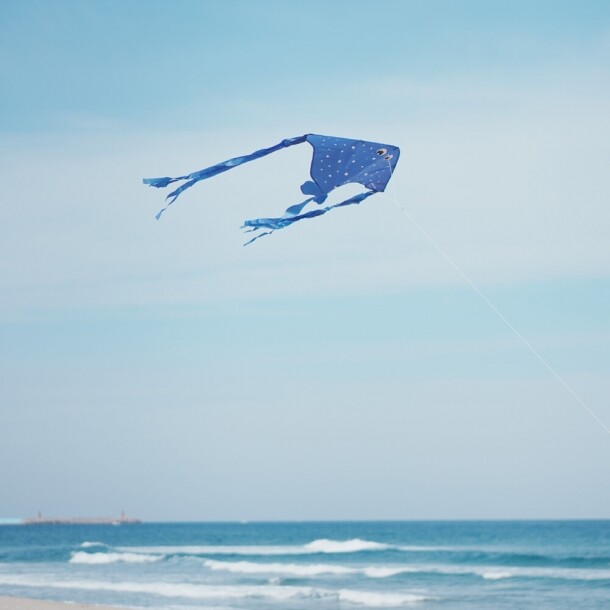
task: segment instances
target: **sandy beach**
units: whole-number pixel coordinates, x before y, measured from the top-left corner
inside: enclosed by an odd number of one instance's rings
[[[0,610],[88,610],[99,609],[108,610],[114,610],[110,607],[106,606],[91,605],[68,602],[62,602],[16,597],[0,596]]]

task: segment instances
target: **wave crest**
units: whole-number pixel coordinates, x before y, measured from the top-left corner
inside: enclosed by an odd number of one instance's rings
[[[94,553],[80,551],[73,553],[69,562],[75,564],[107,564],[119,562],[134,563],[146,563],[160,561],[164,557],[161,555],[156,555],[132,553],[104,553],[100,552]]]
[[[383,593],[368,591],[360,591],[343,589],[338,592],[338,600],[370,607],[397,607],[424,601],[432,598],[422,595],[406,593]]]
[[[260,545],[244,546],[220,545],[216,546],[208,545],[189,545],[171,546],[140,546],[118,547],[118,551],[129,552],[151,554],[149,553],[168,555],[190,555],[194,556],[211,555],[248,555],[252,556],[283,555],[298,555],[304,553],[303,547],[295,546],[270,546]]]
[[[423,570],[413,566],[371,566],[359,567],[334,564],[313,564],[263,563],[243,561],[230,562],[209,559],[204,561],[204,565],[210,569],[217,571],[226,571],[231,573],[252,574],[276,574],[282,576],[311,577],[326,575],[351,575],[362,574],[370,578],[386,578],[396,576],[401,574],[418,572]]]
[[[170,598],[185,598],[201,600],[230,599],[268,599],[280,601],[302,598],[330,600],[337,600],[359,605],[375,607],[396,607],[430,599],[420,595],[405,593],[380,593],[371,591],[343,589],[336,591],[321,588],[307,587],[264,585],[260,586],[242,585],[207,585],[187,583],[124,582],[92,581],[84,580],[60,581],[43,578],[29,578],[22,575],[0,575],[0,583],[24,586],[100,591],[147,594]]]
[[[396,548],[382,543],[355,538],[346,540],[318,539],[303,545],[263,545],[231,546],[221,545],[215,546],[209,545],[159,546],[147,546],[119,547],[119,551],[142,553],[158,553],[166,555],[248,555],[252,556],[285,555],[295,555],[345,553],[355,553],[363,551],[379,551]]]
[[[321,564],[295,564],[273,563],[259,563],[243,561],[233,562],[228,562],[213,560],[205,560],[204,565],[209,568],[216,571],[227,571],[232,573],[251,574],[277,574],[286,576],[309,577],[313,577],[326,574],[335,575],[343,575],[356,573],[359,571],[346,566]]]
[[[203,564],[211,570],[245,574],[262,574],[301,577],[314,577],[326,575],[353,575],[362,574],[369,578],[382,579],[406,574],[475,575],[487,580],[498,580],[512,578],[543,578],[581,581],[600,580],[610,580],[610,569],[551,568],[491,566],[460,566],[436,564],[426,565],[360,566],[333,564],[283,563],[270,563],[242,561],[223,561],[208,559]]]
[[[304,545],[305,549],[313,553],[353,553],[363,551],[375,551],[386,550],[391,547],[389,545],[357,538],[343,541],[327,539],[322,539],[316,540],[308,544]]]
[[[95,541],[85,541],[80,545],[82,549],[83,548],[99,547],[103,547],[108,546],[104,543]]]

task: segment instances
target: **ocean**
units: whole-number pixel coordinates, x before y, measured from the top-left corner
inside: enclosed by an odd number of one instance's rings
[[[189,523],[154,523],[111,525],[0,525],[0,595],[16,596],[116,606],[184,610],[198,608],[224,610],[315,610],[413,607],[428,610],[512,610],[528,608],[539,610],[607,610],[610,606],[610,521],[505,521],[421,522]]]

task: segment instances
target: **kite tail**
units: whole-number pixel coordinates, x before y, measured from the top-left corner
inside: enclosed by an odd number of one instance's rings
[[[273,233],[273,231],[267,231],[262,233],[261,233],[250,239],[250,240],[243,244],[243,246],[246,246],[252,243],[258,239],[267,235],[269,235]],[[256,230],[257,229],[252,229],[252,231]]]
[[[169,177],[157,178],[153,178],[143,179],[144,184],[158,188],[163,188],[176,181],[188,179],[188,176],[177,177],[173,178]]]
[[[286,212],[282,217],[274,218],[263,218],[247,220],[243,224],[242,229],[250,227],[247,232],[256,231],[262,228],[270,229],[270,231],[262,233],[245,243],[244,246],[248,245],[260,237],[270,234],[275,230],[281,229],[301,220],[312,218],[323,215],[333,209],[350,205],[359,204],[377,191],[366,191],[344,201],[319,209],[314,209],[304,213],[300,213],[307,203],[315,199],[311,198],[300,204],[294,205],[288,208]],[[294,211],[294,213],[289,212]]]
[[[142,180],[145,184],[158,188],[163,188],[175,182],[182,181],[187,181],[170,193],[166,198],[167,204],[156,216],[158,220],[161,215],[176,199],[183,191],[189,188],[198,182],[212,177],[238,166],[265,156],[285,148],[305,142],[307,135],[285,139],[271,147],[258,150],[250,154],[233,158],[215,165],[192,173],[184,176],[176,177],[149,178]]]

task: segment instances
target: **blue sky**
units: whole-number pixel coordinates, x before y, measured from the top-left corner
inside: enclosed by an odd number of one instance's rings
[[[610,424],[610,293],[609,198],[610,8],[606,2],[221,2],[25,2],[5,2],[0,19],[0,167],[5,202],[0,230],[0,462],[0,516],[115,513],[122,509],[146,519],[239,519],[608,517],[610,439],[471,289],[389,199],[381,197],[290,228],[243,249],[242,219],[276,213],[297,200],[311,152],[299,146],[228,173],[188,191],[158,223],[154,221],[164,195],[141,185],[141,177],[185,173],[307,131],[388,142],[402,147],[391,193],[606,423]]]

